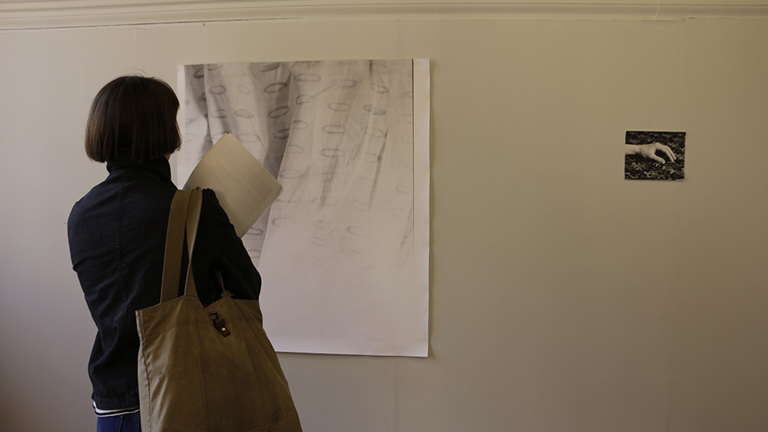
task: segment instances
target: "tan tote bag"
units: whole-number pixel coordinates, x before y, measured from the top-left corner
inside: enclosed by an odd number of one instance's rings
[[[141,425],[143,432],[213,432],[243,432],[258,431],[300,432],[301,427],[288,385],[275,352],[262,327],[262,316],[258,301],[233,299],[225,292],[221,299],[205,307],[199,301],[190,265],[187,270],[184,296],[177,297],[178,292],[184,236],[186,226],[188,256],[192,256],[202,200],[202,190],[178,190],[172,203],[167,236],[160,304],[136,312],[137,325],[140,341],[138,374],[140,398]]]

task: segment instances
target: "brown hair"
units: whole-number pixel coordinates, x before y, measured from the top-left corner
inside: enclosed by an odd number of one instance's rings
[[[180,147],[181,142],[176,117],[179,106],[179,102],[172,88],[166,83],[158,79],[138,76],[122,76],[105,85],[97,94],[92,103],[85,131],[85,150],[88,157],[96,162],[106,162],[116,160],[119,153],[125,152],[133,160],[144,162],[172,153]]]

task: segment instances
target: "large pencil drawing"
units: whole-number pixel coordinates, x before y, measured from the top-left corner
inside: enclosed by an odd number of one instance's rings
[[[414,208],[424,207],[414,189],[428,183],[428,174],[414,169],[414,147],[429,144],[414,141],[414,60],[359,60],[191,65],[183,67],[185,128],[178,172],[182,182],[203,154],[225,133],[232,133],[256,156],[284,188],[273,205],[242,238],[265,279],[263,298],[265,314],[275,311],[265,326],[279,351],[395,355],[421,355],[426,349],[426,324],[428,287],[414,277],[420,267],[427,266],[415,252],[414,233],[428,228],[415,224]]]

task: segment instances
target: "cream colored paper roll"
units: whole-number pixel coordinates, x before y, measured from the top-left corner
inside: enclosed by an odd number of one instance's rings
[[[282,190],[281,186],[276,180],[233,134],[225,134],[206,154],[197,165],[183,188],[188,189],[198,187],[212,189],[236,230],[238,236],[242,237],[261,215],[273,202]]]

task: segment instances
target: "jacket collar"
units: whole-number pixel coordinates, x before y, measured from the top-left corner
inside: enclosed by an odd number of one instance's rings
[[[117,170],[130,169],[140,169],[149,171],[167,181],[172,183],[170,165],[168,159],[162,156],[158,158],[142,163],[130,158],[129,152],[119,151],[118,158],[115,160],[107,162],[107,169],[110,174]]]

